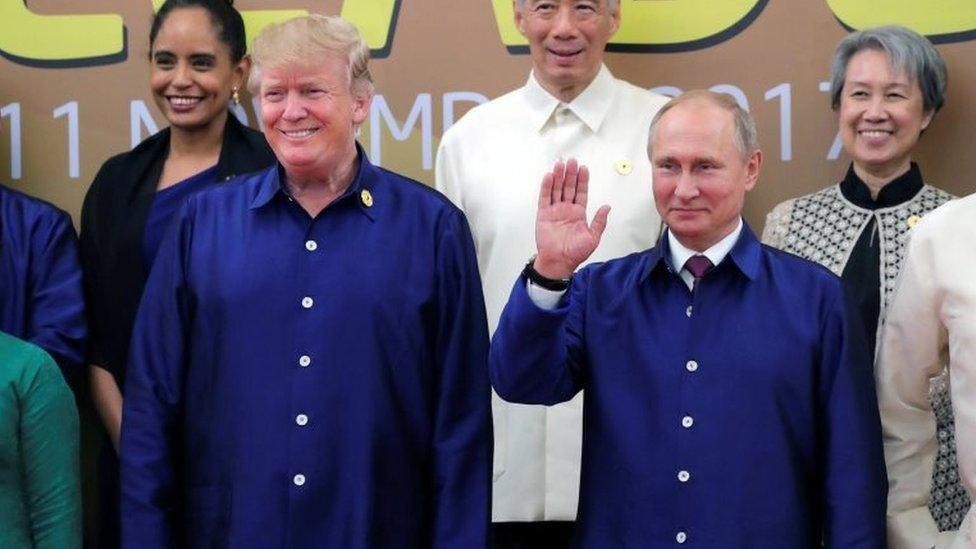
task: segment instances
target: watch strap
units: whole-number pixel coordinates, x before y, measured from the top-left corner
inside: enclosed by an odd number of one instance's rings
[[[535,255],[528,262],[523,270],[523,275],[532,283],[547,290],[554,291],[564,291],[568,289],[570,282],[570,278],[562,279],[555,279],[546,277],[540,274],[534,267]]]

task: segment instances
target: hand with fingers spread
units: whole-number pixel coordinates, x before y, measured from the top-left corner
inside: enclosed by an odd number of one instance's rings
[[[576,160],[571,158],[565,163],[557,162],[552,171],[544,176],[540,191],[536,223],[537,254],[534,265],[535,270],[544,277],[556,279],[569,278],[579,265],[585,261],[595,250],[606,227],[610,206],[604,205],[597,211],[591,223],[587,224],[586,213],[589,174],[586,166],[578,166]]]

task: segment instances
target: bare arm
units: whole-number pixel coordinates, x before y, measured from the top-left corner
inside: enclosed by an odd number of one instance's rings
[[[118,454],[119,448],[123,399],[119,388],[112,373],[97,365],[91,363],[88,367],[93,402],[97,412],[109,436],[115,450]]]

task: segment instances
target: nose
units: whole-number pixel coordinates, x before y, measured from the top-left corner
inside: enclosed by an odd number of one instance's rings
[[[301,119],[306,116],[307,112],[301,98],[295,93],[287,93],[285,100],[285,109],[282,115],[284,119],[292,121]]]
[[[574,9],[572,5],[568,5],[564,3],[559,7],[553,26],[553,33],[556,38],[565,39],[570,39],[575,37],[577,32]]]
[[[175,66],[172,82],[173,86],[180,88],[189,87],[192,83],[192,79],[190,76],[190,68],[184,63],[177,63],[176,68]]]
[[[877,96],[871,98],[866,106],[866,109],[864,113],[864,119],[872,121],[882,121],[888,118],[888,112],[882,96]]]
[[[674,193],[677,198],[684,200],[690,200],[696,198],[700,193],[693,176],[687,172],[683,172],[678,178]]]

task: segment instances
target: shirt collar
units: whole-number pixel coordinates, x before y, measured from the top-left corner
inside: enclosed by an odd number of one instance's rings
[[[332,203],[335,204],[354,197],[358,209],[371,220],[375,220],[373,192],[375,193],[375,184],[379,179],[378,168],[371,164],[360,144],[357,142],[356,176],[347,189]],[[284,178],[284,168],[280,163],[276,163],[273,167],[264,173],[258,187],[257,192],[251,202],[250,209],[259,209],[271,202],[277,196],[290,198],[286,188],[282,182]]]
[[[601,65],[599,72],[592,82],[575,98],[565,106],[572,112],[592,131],[597,131],[606,117],[613,103],[614,96],[616,92],[615,79],[605,65]],[[536,79],[533,71],[523,89],[524,96],[529,104],[532,126],[536,131],[540,131],[552,116],[556,108],[563,103],[543,88]]]
[[[840,190],[844,197],[858,207],[870,210],[885,208],[899,205],[913,198],[924,186],[920,170],[916,163],[912,162],[908,171],[890,182],[881,189],[876,199],[871,197],[869,187],[856,174],[852,164],[849,168],[844,179],[840,184]]]
[[[761,244],[749,227],[740,217],[739,224],[735,230],[703,253],[707,257],[718,267],[726,257],[731,258],[731,264],[735,265],[748,279],[753,280],[758,276]],[[649,251],[648,260],[645,270],[641,277],[642,280],[658,268],[665,268],[672,272],[680,272],[688,258],[697,253],[680,244],[668,229],[659,240],[658,245]]]
[[[700,254],[707,256],[713,265],[717,266],[728,254],[736,242],[743,227],[743,223],[740,216],[739,222],[733,231],[718,242]],[[667,235],[670,254],[671,265],[678,270],[682,269],[689,258],[699,253],[684,246],[674,235],[669,229]]]

